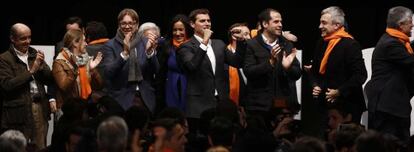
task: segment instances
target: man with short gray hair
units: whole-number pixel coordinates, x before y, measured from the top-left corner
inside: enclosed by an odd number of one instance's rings
[[[342,9],[336,6],[332,6],[322,10],[321,15],[319,29],[320,29],[322,38],[318,41],[315,52],[311,71],[312,75],[313,94],[314,98],[318,102],[321,119],[321,131],[326,128],[328,122],[327,105],[334,103],[341,103],[344,107],[352,116],[351,121],[356,123],[360,123],[362,113],[366,110],[366,107],[363,95],[362,85],[365,81],[367,77],[367,73],[362,55],[361,45],[348,33],[346,27],[345,14]]]
[[[10,141],[17,147],[23,151],[25,151],[25,149],[27,145],[27,141],[25,137],[22,132],[21,132],[17,130],[7,130],[7,131],[0,135],[0,139],[2,139]]]
[[[100,151],[109,152],[120,152],[125,151],[125,149],[127,145],[128,131],[128,127],[125,121],[125,120],[120,117],[116,116],[112,116],[114,117],[110,117],[101,123],[98,128],[97,131],[98,150]]]
[[[368,128],[377,130],[378,132],[391,134],[397,137],[405,143],[408,142],[410,135],[410,117],[411,109],[410,100],[414,94],[413,80],[414,54],[409,39],[413,25],[412,18],[413,14],[412,10],[402,6],[398,6],[390,9],[388,13],[387,22],[387,28],[375,47],[372,57],[372,75],[371,79],[366,85],[365,90],[368,100],[368,109],[369,113],[368,118]]]

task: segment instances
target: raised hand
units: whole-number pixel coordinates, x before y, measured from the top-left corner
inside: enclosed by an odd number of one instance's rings
[[[130,51],[130,41],[132,36],[132,32],[129,32],[126,34],[125,35],[123,42],[124,43],[123,48],[123,55],[128,56]]]
[[[100,52],[98,52],[94,60],[91,61],[89,65],[90,69],[93,69],[97,67],[102,60],[103,58],[103,54]]]
[[[158,37],[154,32],[150,31],[149,31],[146,36],[148,39],[146,46],[146,53],[148,54],[152,54],[152,53],[156,48],[158,45],[158,40],[157,42]]]
[[[33,74],[34,73],[38,71],[40,67],[44,60],[44,55],[43,51],[39,50],[38,50],[36,54],[36,58],[32,66],[29,71],[29,72]]]
[[[283,65],[284,69],[289,69],[292,63],[296,56],[297,51],[296,48],[293,48],[291,53],[288,56],[285,51],[284,53],[283,51],[282,67]]]
[[[207,45],[210,38],[213,33],[213,31],[209,29],[203,29],[203,34],[204,32],[202,43],[205,45]]]
[[[270,62],[273,67],[275,65],[277,61],[277,57],[278,55],[281,51],[281,47],[277,44],[273,46],[271,52]]]

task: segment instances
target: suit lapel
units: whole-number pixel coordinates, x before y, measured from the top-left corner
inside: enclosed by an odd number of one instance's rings
[[[206,53],[203,60],[207,60],[205,61],[204,61],[200,64],[202,64],[206,63],[209,68],[208,68],[212,75],[214,75],[213,72],[211,62],[207,54],[207,51]],[[200,49],[200,50],[198,49],[201,43],[193,36],[191,39],[191,44],[192,42],[195,51],[204,51]],[[196,52],[192,52],[195,54],[196,54]],[[212,47],[214,46],[212,43]],[[213,47],[213,51],[215,50]]]

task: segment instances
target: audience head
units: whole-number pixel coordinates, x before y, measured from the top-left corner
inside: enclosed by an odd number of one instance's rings
[[[316,138],[312,137],[302,137],[295,142],[292,147],[291,152],[326,152],[325,144],[320,140]]]
[[[100,150],[108,152],[117,152],[124,151],[127,145],[128,133],[128,127],[125,121],[120,117],[116,116],[112,116],[102,122],[99,126],[97,130],[97,134],[98,148]]]
[[[170,149],[175,152],[184,152],[185,150],[185,145],[187,142],[186,134],[185,130],[181,124],[175,119],[163,118],[165,119],[159,119],[154,122],[153,123],[153,129],[154,135],[156,138],[156,140],[162,139],[163,143],[163,148],[167,148]]]
[[[23,151],[24,151],[27,145],[27,141],[25,137],[22,132],[21,132],[17,130],[7,130],[7,131],[0,135],[0,139],[7,140],[11,142],[11,144],[15,145],[17,148]]]
[[[211,121],[209,127],[209,132],[208,136],[209,142],[211,146],[218,146],[220,145],[226,147],[230,147],[232,146],[235,139],[235,132],[233,124],[228,118],[224,117],[216,117],[212,120]]]

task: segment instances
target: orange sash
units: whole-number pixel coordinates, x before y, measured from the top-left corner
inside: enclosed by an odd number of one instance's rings
[[[231,100],[237,105],[239,105],[239,101],[240,87],[240,79],[238,73],[238,69],[229,65],[229,87],[230,91],[229,95]],[[229,50],[231,48],[229,44],[228,47]]]
[[[328,45],[326,49],[322,60],[320,66],[319,73],[323,75],[326,71],[326,68],[329,56],[335,46],[341,39],[342,38],[346,37],[354,39],[353,38],[353,37],[345,31],[344,27],[343,27],[339,29],[339,30],[328,36],[326,36],[324,37],[324,41],[329,41]]]
[[[408,53],[410,54],[414,54],[413,50],[410,45],[410,41],[408,36],[404,33],[398,30],[391,28],[386,28],[386,33],[387,33],[392,36],[398,38],[400,42],[401,41],[404,44],[406,48]]]

